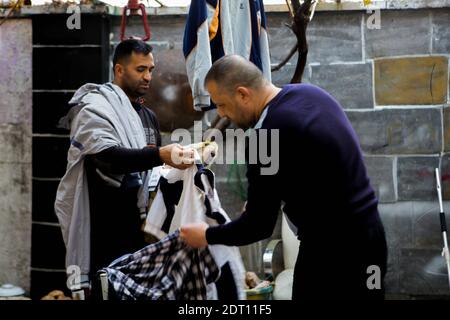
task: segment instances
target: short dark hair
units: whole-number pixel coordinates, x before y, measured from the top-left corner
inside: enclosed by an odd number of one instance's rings
[[[209,81],[214,81],[229,93],[231,93],[239,86],[249,87],[255,89],[261,88],[267,81],[259,68],[255,64],[238,55],[226,55],[215,62],[206,75],[204,83],[205,87]]]
[[[153,50],[152,46],[148,44],[141,40],[135,39],[128,39],[119,43],[115,49],[113,57],[113,70],[115,65],[121,61],[128,58],[132,55],[132,52],[139,53],[146,55],[150,54]]]

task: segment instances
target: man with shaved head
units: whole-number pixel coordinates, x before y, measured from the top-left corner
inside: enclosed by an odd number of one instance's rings
[[[294,272],[293,299],[308,298],[349,298],[384,299],[384,279],[387,261],[387,248],[384,230],[378,211],[378,201],[367,174],[357,136],[342,108],[336,100],[321,88],[308,84],[292,84],[279,88],[267,81],[256,66],[239,56],[231,55],[216,61],[207,74],[205,84],[220,116],[228,118],[242,128],[254,128],[258,140],[263,132],[279,131],[279,141],[269,141],[268,143],[279,143],[279,170],[274,174],[264,174],[263,169],[268,165],[262,161],[247,164],[248,196],[245,210],[239,218],[229,223],[213,227],[202,223],[184,225],[181,229],[181,234],[186,243],[194,247],[202,247],[209,244],[246,245],[270,237],[273,231],[281,205],[288,219],[297,229],[297,235],[301,243]]]

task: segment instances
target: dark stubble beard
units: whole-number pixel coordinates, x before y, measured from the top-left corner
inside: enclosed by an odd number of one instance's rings
[[[123,91],[133,100],[134,100],[144,95],[145,95],[146,92],[147,91],[139,88],[140,82],[136,82],[136,84],[137,85],[133,86],[128,83],[130,83],[129,81],[125,81]]]

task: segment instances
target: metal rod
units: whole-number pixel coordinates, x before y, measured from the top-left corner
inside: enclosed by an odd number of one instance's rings
[[[447,233],[447,229],[445,215],[443,207],[442,195],[439,169],[437,167],[435,170],[436,175],[437,187],[440,211],[440,219],[441,229],[444,245],[443,252],[442,250],[442,255],[446,261],[447,269],[449,285],[450,288],[450,257],[448,245]]]

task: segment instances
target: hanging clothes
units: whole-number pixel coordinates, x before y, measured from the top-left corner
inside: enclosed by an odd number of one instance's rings
[[[194,100],[194,109],[199,111],[211,109],[210,97],[204,86],[204,79],[213,62],[225,55],[238,54],[251,61],[261,70],[267,79],[271,82],[271,71],[268,38],[263,0],[197,0],[191,2],[184,35],[183,48],[186,63],[187,73]]]
[[[115,299],[123,300],[205,300],[207,296],[207,284],[215,282],[219,278],[220,272],[208,248],[200,249],[194,249],[186,246],[181,239],[178,230],[158,242],[150,245],[132,254],[125,255],[112,262],[108,267],[100,270],[107,273],[109,283],[114,290]]]
[[[185,170],[171,169],[162,170],[158,190],[149,210],[144,231],[161,239],[175,231],[184,224],[203,221],[211,225],[222,224],[231,221],[221,206],[219,198],[214,186],[214,172],[199,166],[193,166]],[[210,298],[224,300],[237,299],[246,300],[244,288],[245,278],[245,271],[238,247],[219,245],[209,245],[209,249],[221,271],[221,276],[211,291],[217,291],[217,295],[212,294]]]

